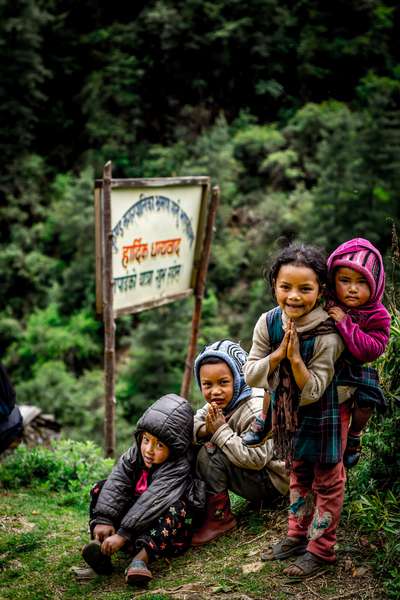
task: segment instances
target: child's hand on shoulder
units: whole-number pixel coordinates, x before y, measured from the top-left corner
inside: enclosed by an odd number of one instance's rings
[[[93,534],[94,534],[94,538],[102,542],[107,538],[115,534],[115,529],[112,525],[102,524],[97,524],[94,529]]]
[[[329,316],[333,318],[335,322],[339,322],[343,320],[346,316],[346,314],[340,307],[336,306],[333,306],[327,309]]]
[[[208,413],[206,419],[206,428],[208,432],[212,435],[223,425],[227,422],[221,410],[216,403],[210,403],[208,409]]]
[[[101,546],[102,553],[109,556],[113,554],[123,547],[126,542],[126,538],[123,537],[115,533],[109,537],[104,540]]]

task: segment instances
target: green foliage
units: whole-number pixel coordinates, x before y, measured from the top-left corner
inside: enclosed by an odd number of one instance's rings
[[[248,263],[245,255],[244,244],[244,240],[239,237],[232,237],[227,239],[225,244],[221,244],[218,250],[213,261],[211,271],[213,277],[217,281],[221,282],[220,289],[222,291],[226,288],[231,288],[240,277],[241,273],[244,274]]]
[[[400,445],[399,441],[400,423],[400,410],[395,406],[384,419],[376,417],[371,421],[369,428],[363,437],[363,442],[365,458],[357,467],[356,471],[349,473],[349,499],[356,499],[361,494],[373,494],[375,489],[386,490],[391,490],[397,495],[400,490],[399,468],[400,464]]]
[[[30,150],[35,138],[35,127],[38,121],[37,110],[47,99],[44,93],[44,82],[50,75],[44,64],[43,56],[44,52],[43,43],[44,28],[51,23],[50,7],[31,0],[23,0],[16,6],[2,0],[0,4],[0,71],[2,83],[0,94],[0,129],[2,133],[0,148],[4,164],[12,160],[16,174],[17,171],[17,157],[24,154]],[[4,183],[4,169],[1,178]]]
[[[397,377],[400,367],[400,355],[398,351],[400,339],[399,316],[397,310],[392,317],[391,335],[387,351],[377,362],[381,379],[389,405],[386,418],[374,418],[363,438],[364,458],[356,468],[349,473],[346,511],[350,517],[358,526],[363,535],[369,536],[376,547],[374,558],[374,564],[377,571],[384,580],[384,585],[388,599],[398,597],[400,572],[398,566],[400,559],[400,505],[399,501],[400,485],[400,408],[398,399],[399,385]]]
[[[179,175],[202,175],[206,174],[210,176],[213,184],[219,184],[225,204],[230,204],[235,202],[237,179],[238,173],[240,168],[234,156],[234,147],[230,128],[223,113],[220,113],[212,126],[205,131],[198,135],[191,147],[186,159],[180,171]]]
[[[95,318],[93,180],[106,160],[112,159],[114,177],[151,177],[205,174],[220,185],[221,193],[198,346],[229,336],[249,348],[254,322],[275,302],[261,274],[283,236],[320,244],[329,251],[349,237],[366,236],[388,256],[391,226],[400,220],[400,68],[396,49],[400,33],[398,7],[391,1],[321,3],[254,0],[246,4],[224,0],[151,0],[146,3],[115,4],[111,22],[108,8],[90,0],[63,3],[26,0],[14,4],[0,0],[0,100],[0,124],[3,167],[0,177],[0,267],[2,290],[0,301],[0,354],[10,371],[20,403],[36,404],[62,422],[64,432],[77,440],[102,440],[104,390],[102,326]],[[134,422],[157,396],[180,389],[193,306],[190,300],[117,320],[117,438],[121,451],[129,444]],[[390,407],[384,420],[375,417],[366,433],[364,459],[350,475],[348,510],[361,529],[385,538],[376,558],[377,570],[387,570],[386,590],[389,598],[398,595],[398,568],[390,558],[399,552],[394,542],[396,499],[400,490],[399,409],[395,400],[400,396],[400,320],[394,309],[390,343],[385,355],[376,362]],[[84,446],[64,447],[50,456],[17,452],[22,464],[13,466],[15,476],[35,486],[49,477],[49,485],[72,494],[94,477],[79,464],[78,453],[85,457]],[[396,281],[392,276],[391,305],[397,300]],[[193,385],[194,404],[202,400]],[[88,449],[88,465],[96,460]],[[229,586],[221,574],[221,590]]]
[[[134,422],[139,418],[148,405],[164,394],[172,392],[179,393],[181,384],[185,357],[187,348],[191,315],[190,304],[187,300],[149,311],[143,312],[140,316],[140,323],[131,339],[131,345],[120,371],[116,393],[118,401],[122,404],[126,418]],[[160,331],[169,333],[161,336]]]
[[[242,567],[255,565],[256,542],[269,544],[278,535],[285,536],[286,509],[253,511],[247,502],[240,507],[232,500],[241,526],[214,542],[199,549],[190,549],[181,556],[175,557],[168,563],[162,560],[154,561],[151,569],[154,577],[145,592],[135,592],[125,584],[124,572],[130,558],[121,552],[113,556],[114,572],[112,578],[99,576],[86,581],[77,581],[74,576],[66,576],[72,567],[85,567],[80,550],[88,540],[87,525],[87,507],[73,502],[66,505],[63,501],[65,493],[23,488],[19,490],[7,490],[5,494],[0,494],[0,511],[2,515],[2,535],[0,539],[0,557],[3,567],[0,571],[0,584],[3,597],[8,600],[42,600],[46,598],[62,598],[66,600],[95,600],[105,597],[109,600],[131,600],[134,593],[148,600],[171,598],[179,593],[193,596],[199,593],[225,597],[244,596],[274,600],[284,600],[293,595],[295,589],[282,573],[282,566],[275,561],[264,564],[261,570],[244,574]],[[313,596],[330,597],[352,593],[355,598],[366,587],[376,589],[378,583],[368,573],[363,579],[355,577],[341,569],[339,578],[337,566],[325,572],[323,576],[308,580],[307,585]],[[352,542],[356,533],[347,527],[346,534]],[[368,559],[374,553],[370,549]]]
[[[393,599],[398,598],[400,575],[400,544],[399,540],[400,528],[400,505],[398,496],[389,491],[385,493],[376,492],[368,496],[362,496],[357,500],[353,501],[351,508],[353,518],[360,528],[362,534],[366,535],[372,539],[377,549],[373,561],[377,571],[384,580],[384,587],[388,598]]]
[[[18,364],[18,368],[24,371],[25,377],[34,372],[45,363],[52,360],[62,360],[71,367],[76,366],[84,367],[91,358],[97,357],[100,348],[93,334],[99,329],[99,323],[94,320],[93,316],[86,311],[73,314],[68,319],[59,315],[57,304],[51,304],[45,309],[36,311],[29,317],[26,328],[16,344],[10,348],[10,354]]]
[[[221,308],[216,293],[210,288],[203,301],[202,312],[202,325],[201,330],[199,333],[198,345],[200,348],[214,341],[229,338],[229,329],[228,324],[221,316]]]
[[[51,205],[42,223],[36,227],[44,254],[51,252],[57,263],[57,285],[53,286],[51,298],[58,303],[60,312],[64,314],[71,314],[83,305],[92,311],[95,295],[95,289],[93,273],[94,267],[94,221],[93,198],[93,170],[89,167],[76,176],[69,173],[58,175],[51,184],[50,189]]]
[[[264,174],[268,171],[268,157],[280,151],[285,144],[285,140],[281,132],[278,130],[276,125],[268,126],[251,125],[243,129],[239,130],[234,139],[234,156],[242,166],[242,177],[240,181],[241,190],[247,192],[256,189],[266,182],[266,178]]]
[[[397,403],[399,402],[400,394],[400,371],[399,367],[400,345],[400,313],[397,311],[392,313],[391,330],[391,334],[389,342],[384,354],[378,359],[377,364],[379,371],[381,380],[387,395],[391,400],[391,405],[395,404],[395,400],[397,397]]]
[[[67,493],[81,497],[86,503],[87,493],[93,483],[108,476],[113,464],[113,460],[101,458],[101,450],[91,442],[76,442],[69,440],[55,442],[51,449],[39,446],[31,449],[21,445],[0,464],[0,484],[5,488],[32,487]]]
[[[112,159],[117,168],[129,169],[128,151],[132,152],[136,139],[136,134],[142,118],[139,99],[139,94],[144,74],[143,67],[137,59],[137,34],[135,23],[120,23],[114,22],[110,27],[95,30],[83,37],[83,44],[92,59],[94,68],[86,74],[86,80],[81,90],[82,112],[87,121],[86,125],[89,146],[102,148],[101,153],[88,153],[91,160],[96,159],[98,168],[108,159]],[[126,151],[121,154],[121,146]]]
[[[269,261],[281,237],[317,242],[329,250],[347,238],[359,235],[372,239],[386,255],[389,245],[389,217],[395,224],[399,218],[400,160],[400,69],[394,48],[399,36],[398,10],[393,3],[379,0],[333,5],[256,0],[248,5],[224,0],[214,2],[153,0],[144,5],[114,6],[112,22],[106,8],[90,1],[57,3],[24,1],[13,6],[0,1],[0,44],[4,51],[0,63],[4,101],[0,113],[5,166],[0,177],[2,237],[0,245],[1,296],[0,301],[0,355],[9,368],[20,402],[35,403],[55,415],[76,439],[102,438],[102,327],[95,317],[93,180],[106,160],[113,159],[114,176],[158,176],[208,174],[222,188],[198,346],[223,336],[239,339],[248,350],[253,326],[260,313],[274,305],[271,293],[261,276],[262,266]],[[189,301],[117,320],[117,385],[119,436],[126,440],[131,433],[124,414],[133,422],[154,399],[168,391],[179,391],[192,313]],[[392,382],[391,397],[400,394],[396,358],[399,341],[392,341],[382,377]]]
[[[33,378],[19,383],[15,386],[19,404],[31,404],[39,406],[45,412],[54,414],[57,420],[62,424],[65,431],[73,434],[75,438],[83,440],[90,438],[100,442],[102,433],[104,394],[103,372],[99,370],[86,371],[78,378],[68,371],[63,362],[54,360],[45,363],[37,368]]]

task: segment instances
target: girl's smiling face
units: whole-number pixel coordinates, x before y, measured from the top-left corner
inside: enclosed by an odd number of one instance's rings
[[[320,286],[315,271],[308,267],[290,263],[281,266],[274,284],[274,291],[278,304],[287,317],[291,319],[297,319],[311,312],[314,308],[321,295]]]
[[[232,400],[234,388],[234,378],[229,366],[223,361],[213,364],[205,364],[200,367],[200,379],[201,389],[204,399],[209,403],[215,402],[221,409],[225,408],[229,403]]]
[[[145,431],[142,435],[140,450],[145,465],[148,469],[155,465],[161,464],[166,461],[169,456],[170,451],[168,447],[164,444],[156,437],[149,433]]]

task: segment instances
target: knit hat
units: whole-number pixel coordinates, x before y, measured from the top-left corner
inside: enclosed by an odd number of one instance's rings
[[[244,379],[243,366],[247,359],[247,353],[239,344],[229,340],[222,340],[205,347],[199,354],[196,359],[194,365],[194,373],[198,384],[201,389],[200,374],[200,369],[205,359],[213,357],[219,359],[228,365],[232,373],[234,381],[233,388],[233,396],[231,402],[222,410],[225,414],[229,412],[242,400],[251,395],[252,389],[246,383]]]
[[[368,283],[371,294],[367,305],[382,301],[385,283],[385,276],[382,257],[378,249],[367,240],[362,238],[355,238],[339,246],[329,257],[327,261],[328,271],[329,276],[332,278],[335,269],[339,267],[346,267],[355,270],[364,276]]]

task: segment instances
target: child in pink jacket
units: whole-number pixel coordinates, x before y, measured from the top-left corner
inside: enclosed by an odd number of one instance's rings
[[[349,384],[348,393],[354,397],[351,423],[344,460],[345,466],[352,467],[359,461],[361,449],[361,435],[375,407],[383,409],[385,401],[379,387],[376,371],[368,367],[360,368],[361,380],[367,385],[359,387],[356,381],[351,387],[351,375],[361,364],[375,360],[384,352],[389,339],[390,329],[390,315],[382,303],[385,283],[385,275],[381,254],[367,239],[355,238],[339,246],[329,257],[327,263],[332,289],[332,295],[328,305],[327,311],[334,320],[338,331],[345,343],[348,351],[353,358],[349,364]]]

